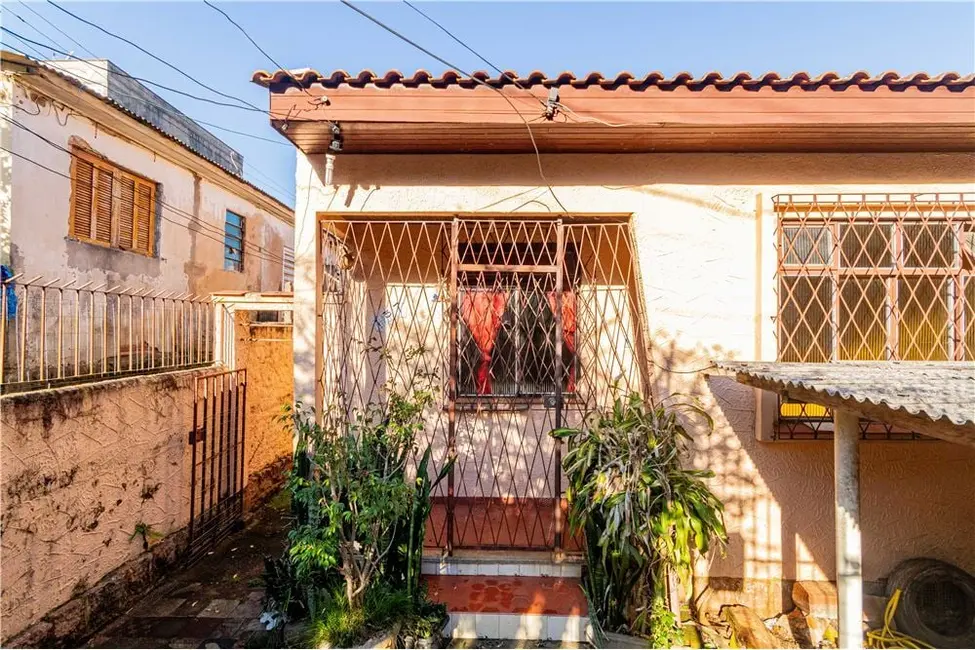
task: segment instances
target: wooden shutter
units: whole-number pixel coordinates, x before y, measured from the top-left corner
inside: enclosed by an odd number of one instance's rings
[[[153,221],[154,205],[154,185],[146,182],[137,182],[135,189],[134,216],[135,242],[135,249],[148,255],[153,255],[153,248],[152,244],[154,225]]]
[[[84,150],[76,149],[73,153],[70,235],[76,238],[150,255],[154,253],[154,234],[155,184],[149,180],[125,170]]]
[[[112,221],[113,185],[114,179],[111,171],[95,167],[95,197],[93,215],[94,226],[91,239],[106,244],[112,244]]]
[[[118,221],[119,225],[119,237],[118,246],[125,249],[135,249],[135,205],[136,183],[133,178],[123,175],[120,180],[120,208]]]
[[[92,239],[93,174],[95,169],[90,162],[79,157],[75,156],[73,163],[71,206],[70,236],[78,238]]]

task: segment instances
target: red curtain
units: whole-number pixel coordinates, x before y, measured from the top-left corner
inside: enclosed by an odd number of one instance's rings
[[[497,335],[499,331],[509,295],[508,291],[476,291],[464,293],[461,306],[461,316],[481,354],[481,358],[476,373],[476,388],[478,394],[491,394],[491,380],[490,365]]]
[[[576,350],[577,311],[576,306],[576,296],[574,292],[562,292],[562,312],[561,316],[563,344],[574,357]],[[567,392],[575,392],[576,374],[575,362],[569,364],[568,373],[568,379],[566,387]],[[556,292],[547,292],[548,304],[554,315],[556,312]]]

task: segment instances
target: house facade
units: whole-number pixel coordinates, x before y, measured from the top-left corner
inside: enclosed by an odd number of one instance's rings
[[[835,580],[831,415],[820,405],[783,402],[712,367],[718,358],[825,363],[868,359],[975,361],[975,249],[975,79],[958,75],[738,77],[529,76],[360,74],[277,71],[253,76],[271,92],[272,124],[298,147],[295,314],[296,398],[330,413],[348,414],[391,391],[410,392],[421,378],[439,390],[424,431],[438,458],[457,457],[453,475],[437,498],[426,543],[448,551],[544,550],[571,556],[579,546],[565,528],[561,451],[546,433],[632,392],[658,400],[679,393],[694,395],[714,418],[714,430],[695,422],[693,465],[715,471],[712,486],[725,503],[729,542],[725,554],[699,560],[693,587],[703,606],[742,601],[768,616],[782,611],[795,580]],[[864,421],[860,455],[864,575],[869,594],[900,561],[917,556],[937,557],[974,571],[973,449],[916,436],[911,431]]]
[[[238,153],[108,61],[38,62],[4,51],[2,86],[3,185],[7,190],[2,209],[3,238],[0,259],[22,283],[38,275],[46,281],[75,282],[74,286],[137,287],[162,294],[199,295],[228,290],[281,291],[291,270],[289,247],[293,230],[293,210],[242,178],[243,159]]]

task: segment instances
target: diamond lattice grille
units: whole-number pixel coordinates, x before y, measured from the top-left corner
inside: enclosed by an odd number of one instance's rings
[[[975,360],[972,321],[975,316],[975,194],[884,195],[787,195],[774,198],[778,222],[776,241],[778,255],[777,278],[778,303],[777,328],[778,359],[782,361],[823,363],[843,360]],[[783,402],[780,407],[779,438],[815,438],[831,436],[831,414],[821,406]],[[913,433],[896,431],[876,423],[863,423],[864,437],[914,437]]]
[[[448,548],[572,548],[578,541],[562,538],[564,501],[559,449],[548,433],[557,426],[577,424],[591,407],[605,404],[620,394],[646,389],[642,311],[629,224],[620,222],[586,223],[507,218],[440,220],[328,220],[322,226],[322,323],[324,344],[320,381],[326,415],[337,422],[369,404],[381,404],[388,389],[404,392],[432,383],[438,398],[426,414],[421,448],[432,445],[434,472],[451,456],[457,457],[452,473],[434,494],[434,507],[427,533],[427,545]]]

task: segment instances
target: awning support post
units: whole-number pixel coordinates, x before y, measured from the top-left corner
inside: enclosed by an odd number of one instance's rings
[[[862,620],[863,600],[859,473],[859,416],[852,412],[834,408],[834,485],[836,536],[836,572],[838,595],[839,648],[846,650],[860,650],[863,646]]]

